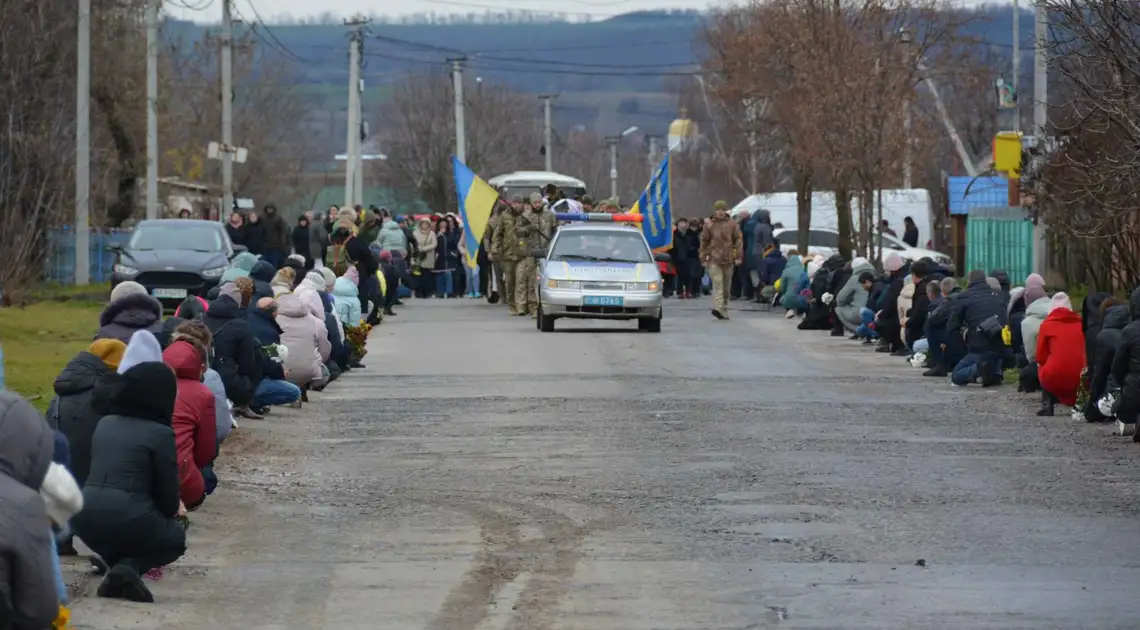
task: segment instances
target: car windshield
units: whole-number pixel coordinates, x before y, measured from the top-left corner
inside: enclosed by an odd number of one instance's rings
[[[136,251],[165,250],[186,250],[211,253],[224,251],[224,244],[221,230],[215,225],[204,222],[201,226],[181,224],[176,226],[152,224],[139,226],[134,231],[129,243],[129,248]]]
[[[632,230],[626,233],[614,231],[599,231],[595,232],[581,231],[565,232],[557,237],[549,257],[551,260],[647,263],[653,260],[641,234]]]

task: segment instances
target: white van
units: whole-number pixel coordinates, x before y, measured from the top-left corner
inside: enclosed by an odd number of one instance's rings
[[[933,233],[932,229],[933,221],[930,194],[926,189],[882,190],[882,216],[900,236],[904,229],[904,217],[911,217],[919,231],[918,246],[929,250],[932,246]],[[795,192],[782,192],[752,195],[739,202],[729,213],[734,217],[743,212],[751,214],[760,209],[769,210],[773,227],[798,228],[796,197]],[[819,229],[834,232],[838,232],[838,219],[833,192],[817,192],[812,194],[812,211],[811,230]],[[859,228],[857,203],[853,199],[852,210],[856,232]],[[874,216],[878,216],[877,205]]]

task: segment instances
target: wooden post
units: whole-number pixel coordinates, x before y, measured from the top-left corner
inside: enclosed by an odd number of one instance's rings
[[[1008,180],[1008,198],[1007,202],[1010,207],[1021,207],[1020,182],[1020,178],[1011,176]]]

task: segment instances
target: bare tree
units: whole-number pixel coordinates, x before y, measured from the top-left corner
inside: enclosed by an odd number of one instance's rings
[[[427,74],[410,76],[394,86],[391,97],[382,104],[376,118],[382,123],[379,136],[388,158],[377,170],[399,191],[419,197],[433,211],[455,210],[456,205],[451,160],[455,150],[454,96],[450,77],[441,71]],[[465,87],[466,162],[474,171],[487,178],[506,172],[538,167],[542,159],[539,153],[542,141],[536,100],[513,92],[505,86],[484,82]]]

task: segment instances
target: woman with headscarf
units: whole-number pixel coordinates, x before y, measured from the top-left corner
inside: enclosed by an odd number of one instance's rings
[[[98,596],[153,603],[153,596],[140,577],[150,570],[172,563],[183,555],[186,549],[185,529],[177,519],[185,513],[179,497],[179,476],[175,436],[171,425],[177,394],[176,376],[162,361],[161,348],[153,335],[141,331],[133,337],[118,368],[119,376],[94,435],[90,473],[83,490],[85,508],[71,520],[72,529],[98,557],[91,561],[105,576],[97,591]]]
[[[423,298],[430,297],[436,288],[434,272],[436,261],[436,253],[438,242],[430,220],[425,218],[419,221],[413,234],[413,238],[416,245],[417,257],[415,268],[419,272],[416,291],[416,296]]]
[[[1011,331],[1011,347],[1015,353],[1025,356],[1024,342],[1021,332],[1021,324],[1024,319],[1027,308],[1034,300],[1045,294],[1045,283],[1043,277],[1038,274],[1034,273],[1026,277],[1024,288],[1016,288],[1011,290],[1007,317],[1008,325]],[[1031,288],[1035,289],[1032,293],[1033,299],[1027,299],[1026,292]]]
[[[206,485],[202,470],[212,463],[218,449],[215,402],[214,396],[202,381],[207,368],[207,348],[191,337],[183,337],[171,343],[162,354],[163,361],[171,368],[177,378],[177,394],[172,419],[177,451],[180,483],[180,497],[187,510],[194,510],[206,499]]]
[[[239,212],[233,211],[230,215],[225,227],[228,236],[232,244],[239,245],[246,245],[245,226],[245,219]]]
[[[808,284],[808,275],[804,269],[803,261],[794,248],[789,254],[783,270],[778,280],[780,287],[780,303],[787,311],[786,317],[790,319],[799,314],[807,313],[808,307],[807,300],[801,294]]]
[[[149,295],[142,285],[133,281],[125,281],[115,286],[110,295],[110,301],[99,317],[99,327],[95,339],[117,339],[127,344],[136,331],[143,330],[156,334],[162,330],[163,305],[157,299]]]
[[[1057,402],[1067,406],[1075,406],[1081,379],[1081,375],[1086,365],[1084,337],[1081,330],[1082,318],[1072,310],[1071,302],[1065,293],[1059,292],[1051,298],[1052,309],[1041,326],[1038,337],[1035,358],[1038,365],[1038,378],[1043,391],[1041,409],[1037,412],[1037,416],[1052,416]]]

